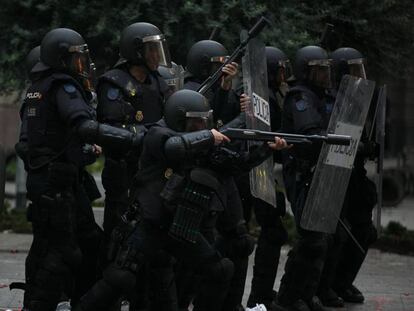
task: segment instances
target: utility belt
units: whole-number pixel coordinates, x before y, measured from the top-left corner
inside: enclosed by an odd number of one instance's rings
[[[174,216],[168,232],[171,237],[185,242],[196,243],[200,234],[201,223],[204,217],[208,212],[210,208],[210,203],[213,196],[219,189],[219,183],[213,172],[209,170],[197,168],[192,170],[187,177],[182,176],[177,174],[173,174],[168,181],[160,194],[164,201],[165,205],[169,208],[173,207]]]
[[[74,225],[74,211],[73,209],[75,204],[74,191],[74,186],[78,180],[78,170],[75,165],[68,163],[55,162],[49,164],[46,171],[39,172],[47,178],[48,190],[43,193],[36,193],[30,194],[34,203],[29,206],[28,213],[28,220],[33,222],[41,228],[45,228],[62,232],[69,230]]]

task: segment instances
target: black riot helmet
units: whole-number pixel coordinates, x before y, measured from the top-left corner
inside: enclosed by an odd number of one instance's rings
[[[332,62],[329,58],[327,52],[322,48],[318,46],[307,46],[302,48],[297,51],[294,66],[294,73],[296,80],[308,83],[314,86],[322,88],[332,88],[332,77],[331,73],[332,67]]]
[[[268,78],[268,83],[269,87],[274,88],[279,88],[282,82],[286,82],[288,78],[292,75],[292,70],[290,62],[288,58],[283,51],[275,47],[267,46],[265,49],[266,53],[266,57]]]
[[[44,37],[41,43],[40,54],[40,62],[34,67],[32,71],[35,72],[51,69],[65,72],[84,82],[84,86],[88,90],[92,85],[90,81],[91,77],[92,69],[94,66],[90,58],[88,46],[82,36],[74,30],[66,28],[58,28],[48,32]]]
[[[337,49],[331,53],[331,57],[333,62],[335,79],[338,86],[344,74],[348,74],[357,77],[361,78],[366,79],[365,64],[366,61],[363,55],[357,50],[353,48],[347,47],[342,47]]]
[[[212,128],[213,120],[213,114],[207,99],[201,94],[195,91],[184,89],[176,92],[169,97],[166,103],[164,111],[164,118],[168,127],[178,132],[188,132]]]
[[[27,54],[27,55],[25,59],[25,66],[27,74],[30,75],[30,73],[35,66],[40,60],[40,45],[35,47]]]
[[[159,28],[152,24],[143,22],[139,22],[127,26],[122,32],[120,42],[120,50],[121,62],[123,61],[133,65],[146,65],[151,71],[156,70],[159,65],[170,67],[171,65],[169,50],[167,44],[164,34],[159,29]]]
[[[211,40],[203,40],[195,43],[190,49],[187,55],[187,71],[200,80],[204,80],[210,76],[214,72],[225,62],[228,56],[228,53],[226,49],[221,43]]]
[[[165,81],[172,92],[175,92],[183,88],[184,76],[184,70],[182,66],[177,64],[173,62],[171,62],[171,67],[160,66],[158,67],[158,71],[162,77]]]

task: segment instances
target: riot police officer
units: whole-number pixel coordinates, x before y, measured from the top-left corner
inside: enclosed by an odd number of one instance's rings
[[[257,222],[261,227],[254,260],[253,275],[251,287],[251,292],[247,304],[248,307],[253,307],[259,303],[265,304],[268,309],[272,309],[272,303],[275,298],[276,294],[273,290],[274,283],[276,278],[281,248],[287,240],[287,233],[282,223],[281,218],[286,212],[284,193],[279,190],[276,193],[277,204],[275,208],[263,201],[250,195],[249,176],[246,175],[244,184],[239,177],[239,186],[247,185],[247,189],[239,191],[244,195],[245,208],[249,213],[252,206],[253,207]],[[291,75],[291,67],[290,62],[285,53],[278,48],[266,46],[266,57],[268,81],[270,114],[271,122],[271,130],[274,132],[279,130],[281,125],[282,112],[280,99],[284,96],[282,89],[287,80]],[[275,153],[274,158],[275,162],[281,163],[280,153]],[[241,111],[245,110],[246,101],[241,101]]]
[[[284,164],[284,179],[288,197],[294,214],[299,238],[294,248],[290,251],[281,282],[278,295],[278,303],[289,310],[324,310],[319,300],[315,295],[323,267],[327,248],[327,234],[305,230],[300,227],[300,221],[308,190],[320,151],[320,144],[308,146],[296,145],[288,151]],[[333,103],[326,95],[326,90],[332,86],[331,75],[331,63],[325,50],[317,46],[307,46],[297,50],[294,66],[294,73],[297,83],[287,94],[284,101],[284,108],[282,120],[282,132],[306,134],[319,134],[324,132],[327,128]]]
[[[98,100],[97,115],[100,122],[127,129],[133,132],[145,133],[147,124],[155,123],[163,117],[165,100],[169,97],[171,91],[158,72],[159,65],[171,67],[169,52],[165,36],[154,24],[139,22],[128,26],[122,31],[120,41],[120,58],[116,65],[99,78],[97,89]],[[104,231],[105,245],[108,245],[114,227],[120,223],[121,216],[125,213],[130,200],[132,181],[138,169],[138,155],[133,153],[125,154],[115,148],[105,148],[105,163],[102,175],[102,182],[105,189]],[[142,288],[137,290],[135,297],[129,297],[131,307],[138,298],[142,303],[146,290],[146,281],[139,284]]]
[[[28,77],[27,84],[29,85],[39,77],[39,73],[35,74],[31,71],[40,60],[40,45],[30,50],[25,59],[25,64],[27,79]],[[27,169],[27,155],[28,151],[27,138],[27,121],[21,124],[19,136],[19,142],[15,146],[16,153],[23,161],[25,165],[25,169]],[[25,103],[23,102],[20,108],[19,114],[21,120],[27,119],[27,114],[26,107]]]
[[[228,54],[226,48],[219,42],[211,40],[203,40],[195,43],[190,49],[187,55],[187,63],[186,67],[187,71],[187,76],[184,82],[184,89],[196,90],[201,86],[202,82],[215,72],[226,60]],[[227,65],[222,69],[223,73],[223,78],[206,93],[206,96],[209,101],[214,114],[215,122],[219,122],[219,124],[223,125],[223,121],[220,121],[222,111],[228,103],[229,92],[232,87],[232,81],[237,75],[238,64],[234,62]],[[227,122],[231,120],[230,118]]]
[[[125,128],[133,132],[145,132],[145,125],[156,122],[163,117],[164,103],[170,92],[168,87],[157,71],[158,65],[170,66],[170,59],[165,37],[157,27],[151,24],[139,22],[130,25],[123,30],[120,39],[120,59],[114,67],[99,78],[97,89],[98,102],[97,115],[99,121],[115,126]],[[128,203],[128,191],[131,185],[132,178],[138,169],[138,158],[130,154],[126,155],[114,148],[105,148],[105,165],[102,174],[102,180],[106,193],[105,201],[104,224],[105,239],[108,240],[112,230],[119,221],[121,216],[126,210]]]
[[[377,200],[377,193],[375,185],[367,176],[367,172],[364,166],[367,160],[374,159],[377,155],[377,150],[375,142],[371,141],[368,130],[375,120],[373,118],[376,105],[375,97],[371,104],[366,123],[367,125],[362,135],[360,145],[356,156],[352,173],[344,206],[344,212],[345,218],[351,227],[351,232],[366,252],[363,255],[350,238],[346,241],[339,256],[339,261],[333,276],[334,277],[332,286],[337,294],[347,302],[360,303],[364,302],[364,295],[353,284],[367,253],[369,247],[377,238],[377,233],[372,221],[372,212]],[[337,79],[337,88],[341,79],[346,73],[366,80],[365,62],[365,58],[358,50],[348,47],[339,48],[331,53]]]
[[[227,180],[223,181],[223,186],[226,190],[226,207],[224,212],[220,217],[218,224],[220,230],[222,234],[226,235],[226,244],[221,239],[218,243],[219,250],[228,255],[235,265],[235,276],[230,287],[230,293],[223,306],[224,309],[232,309],[240,303],[244,287],[244,272],[240,278],[240,271],[247,270],[247,260],[248,256],[253,250],[248,241],[250,237],[247,232],[243,219],[242,210],[239,193],[231,177]],[[196,90],[201,86],[202,82],[217,70],[225,61],[228,53],[224,46],[218,42],[211,40],[202,40],[194,44],[190,49],[187,55],[187,74],[184,85],[184,89]],[[222,108],[229,104],[229,96],[232,86],[232,80],[236,77],[238,64],[234,63],[226,65],[223,69],[223,78],[207,92],[206,96],[209,102],[213,112],[214,121],[217,126],[223,125],[220,116]],[[247,242],[243,250],[229,252],[225,252],[223,247],[227,248],[229,240],[237,241],[237,237]],[[178,275],[179,284],[181,288],[190,287],[190,290],[194,290],[193,284],[194,282],[192,274],[188,280],[182,280],[180,276],[189,274],[190,273],[179,270]],[[188,296],[181,300],[184,307],[188,306]],[[215,235],[211,232],[207,234],[213,242]],[[240,261],[240,251],[244,260]],[[187,270],[186,266],[183,270]]]
[[[24,114],[22,127],[27,127],[27,158],[26,165],[28,173],[27,184],[28,197],[32,202],[29,208],[28,216],[33,226],[33,241],[26,262],[26,289],[24,297],[24,310],[55,310],[58,301],[80,295],[79,286],[86,285],[75,282],[74,276],[80,265],[93,260],[88,256],[95,256],[100,237],[90,204],[90,200],[83,185],[83,168],[84,162],[83,143],[97,143],[105,146],[114,145],[123,150],[136,149],[140,146],[142,137],[126,131],[97,123],[94,119],[94,113],[86,93],[91,86],[90,79],[91,62],[88,47],[81,35],[73,30],[65,28],[58,28],[47,33],[42,41],[40,51],[40,61],[33,67],[32,72],[41,72],[26,93]]]

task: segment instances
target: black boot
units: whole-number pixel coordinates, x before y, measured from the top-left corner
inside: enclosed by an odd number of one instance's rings
[[[338,295],[345,301],[347,302],[354,303],[363,303],[364,301],[364,297],[360,290],[358,290],[355,286],[351,285],[349,288],[341,290],[337,290]]]
[[[308,306],[311,311],[327,311],[329,310],[325,308],[320,300],[317,296],[313,296],[311,300],[309,301],[307,301]]]
[[[329,288],[330,289],[325,289],[319,292],[318,296],[323,305],[327,307],[340,308],[344,307],[344,303],[343,299],[339,297],[335,291]]]

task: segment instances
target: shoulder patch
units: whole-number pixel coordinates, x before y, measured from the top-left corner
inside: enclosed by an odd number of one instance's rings
[[[65,83],[63,86],[64,89],[67,93],[72,94],[76,92],[76,88],[73,84],[69,83]]]
[[[299,111],[305,111],[307,109],[308,105],[308,103],[303,99],[301,99],[295,103],[296,109]]]
[[[107,98],[110,100],[114,100],[118,98],[119,96],[119,89],[117,88],[112,87],[108,89],[107,94]]]

